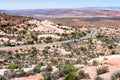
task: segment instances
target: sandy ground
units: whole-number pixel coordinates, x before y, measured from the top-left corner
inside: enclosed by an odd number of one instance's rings
[[[58,27],[58,25],[55,25],[53,22],[46,20],[40,22],[36,20],[31,20],[27,22],[31,24],[36,24],[38,26],[32,29],[29,30],[36,31],[48,32],[55,33],[70,33],[71,31],[72,30],[67,31],[62,29],[63,28]],[[63,26],[60,27],[67,28],[69,27]]]
[[[104,74],[100,75],[102,77],[106,80],[109,80],[111,75],[112,75],[113,72],[120,71],[120,55],[109,55],[111,56],[107,56],[96,58],[96,60],[98,60],[101,64],[98,66],[86,66],[82,69],[85,70],[86,73],[90,73],[89,74],[91,78],[91,80],[95,80],[94,79],[96,75],[96,69],[103,66],[108,66],[109,70],[109,72]],[[105,57],[107,60],[104,60]]]
[[[104,61],[103,60],[102,65],[108,66],[109,70],[109,72],[100,76],[103,77],[104,77],[105,80],[109,80],[111,75],[112,75],[113,72],[120,71],[120,57],[119,59],[117,58],[118,59],[113,59]]]
[[[6,38],[0,38],[0,44],[4,44],[3,43],[8,41],[10,39]]]
[[[42,79],[42,75],[40,74],[35,74],[37,75],[32,75],[27,77],[15,78],[9,80],[37,80]]]
[[[42,74],[40,72],[39,74],[33,75],[26,77],[16,78],[10,79],[13,80],[37,80],[42,79]],[[53,70],[52,73],[57,72],[59,70],[57,68],[53,66],[53,68],[52,66]],[[43,67],[46,68],[46,66]]]
[[[100,67],[104,66],[108,66],[109,70],[110,71],[104,74],[98,76],[100,76],[104,78],[105,80],[109,80],[111,75],[112,75],[113,72],[120,71],[120,55],[113,55],[109,56],[105,56],[107,59],[108,60],[104,60],[104,57],[100,57],[95,59],[99,59],[101,64],[97,66],[87,66],[83,65],[84,68],[81,69],[85,71],[85,73],[88,73],[91,79],[81,79],[84,80],[94,80],[94,79],[96,76],[96,70]],[[10,80],[37,80],[43,77],[42,76],[41,74],[35,74],[37,75],[33,75],[26,77],[16,78]],[[53,72],[58,71],[56,70],[58,69],[53,67]]]
[[[49,34],[45,34],[41,35],[38,35],[39,40],[41,37],[46,37],[44,38],[49,37],[50,37],[58,39],[60,38],[60,36]]]

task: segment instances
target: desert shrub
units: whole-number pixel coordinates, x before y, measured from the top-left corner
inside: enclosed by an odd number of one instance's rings
[[[72,38],[75,38],[76,37],[76,33],[74,32],[71,33]]]
[[[4,77],[6,76],[1,76],[0,74],[0,80],[8,80]]]
[[[8,67],[8,69],[15,69],[19,68],[20,65],[18,64],[10,64]]]
[[[90,78],[88,74],[83,71],[85,70],[81,70],[78,72],[79,78],[79,79],[83,79],[83,78],[87,79]]]
[[[81,52],[82,51],[86,51],[87,49],[84,47],[80,47]]]
[[[45,49],[48,50],[52,47],[49,46],[46,46]]]
[[[25,76],[34,75],[34,74],[33,70],[28,70],[30,71],[26,72]]]
[[[60,68],[60,72],[61,71],[65,72],[66,71],[70,72],[75,71],[75,68],[72,64],[68,63],[66,64],[62,67]]]
[[[100,65],[98,64],[100,63],[96,60],[93,60],[91,64],[91,65],[96,66]]]
[[[36,68],[33,69],[34,75],[36,73],[40,73],[42,71],[40,69]]]
[[[38,52],[36,48],[34,46],[31,50],[31,57],[35,57],[33,56],[37,55]]]
[[[12,51],[8,51],[7,53],[8,55],[12,55],[14,53]]]
[[[40,73],[41,72],[40,67],[41,69],[41,66],[45,65],[41,62],[42,63],[36,63],[38,64],[34,67],[33,72],[36,73]]]
[[[27,44],[34,44],[34,41],[33,40],[29,40],[28,39]]]
[[[44,63],[42,62],[40,62],[36,64],[35,68],[39,68],[40,70],[41,66],[44,66]]]
[[[102,77],[98,76],[96,76],[94,80],[104,80]]]
[[[114,47],[111,45],[108,46],[109,49],[113,49]]]
[[[110,54],[113,55],[117,54],[116,51],[113,50]]]
[[[62,33],[62,36],[67,37],[68,37],[68,34],[66,33]]]
[[[10,78],[15,77],[16,74],[14,70],[9,70],[4,72],[5,77],[9,79]]]
[[[81,79],[85,77],[84,76],[85,72],[82,70],[80,70],[78,74],[79,74],[79,78]]]
[[[0,69],[2,69],[2,66],[0,64]],[[1,61],[0,61],[1,64],[3,62]]]
[[[52,66],[48,65],[46,69],[46,71],[52,71]]]
[[[15,72],[15,77],[21,77],[26,76],[26,72],[25,72],[21,69],[17,70]]]
[[[100,56],[104,56],[106,54],[104,53],[99,53]]]
[[[63,41],[65,39],[63,38],[59,38],[58,42],[59,41]]]
[[[11,46],[11,43],[8,41],[4,43],[4,46]]]
[[[25,30],[21,30],[20,33],[25,34],[26,34],[27,31]]]
[[[60,78],[59,73],[60,72],[56,72],[52,74],[54,79],[54,80],[58,80]]]
[[[46,71],[47,72],[43,72],[42,74],[43,76],[43,80],[55,80],[52,78],[52,74],[51,73]]]
[[[59,73],[60,77],[66,76],[65,75],[70,73],[71,72],[75,72],[75,68],[72,64],[68,63],[62,66],[60,66],[59,71]]]
[[[117,80],[117,78],[120,78],[120,71],[116,72],[115,72],[111,75],[110,80]]]
[[[109,70],[107,66],[103,66],[103,67],[97,69],[97,75],[100,75],[108,72]]]
[[[21,69],[17,69],[19,70],[8,70],[4,72],[5,77],[9,79],[9,78],[20,77],[28,76],[26,72],[25,72]],[[0,80],[1,80],[1,79],[0,78]]]
[[[64,80],[79,80],[79,79],[78,75],[74,72],[71,72],[65,76]]]
[[[82,64],[83,62],[82,58],[77,58],[76,64]]]
[[[80,55],[80,51],[78,49],[76,52],[76,55]]]
[[[48,50],[44,49],[46,50],[42,50],[43,55],[44,54],[48,54]]]
[[[52,37],[47,37],[45,41],[47,43],[52,43],[53,42]]]
[[[20,54],[16,53],[15,56],[17,59],[20,59],[21,55],[20,57]]]

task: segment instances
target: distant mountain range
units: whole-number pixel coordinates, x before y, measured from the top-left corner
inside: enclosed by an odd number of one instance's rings
[[[120,7],[87,7],[85,8],[68,9],[39,9],[23,10],[0,10],[0,13],[5,13],[11,15],[26,16],[38,18],[59,18],[74,17],[78,17],[76,18],[81,17],[120,17]]]
[[[105,10],[120,10],[120,7],[86,7],[84,8],[77,8],[80,9],[92,9]]]

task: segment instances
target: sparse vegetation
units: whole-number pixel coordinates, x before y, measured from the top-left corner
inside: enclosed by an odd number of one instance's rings
[[[109,70],[107,66],[104,66],[97,69],[97,75],[100,75],[108,72]]]
[[[98,76],[96,76],[94,80],[104,80],[102,77]]]
[[[4,72],[4,76],[0,76],[0,80],[9,79],[16,77],[23,77],[40,73],[43,77],[44,80],[56,80],[60,79],[69,80],[92,79],[90,73],[86,73],[86,69],[87,70],[91,67],[95,67],[94,69],[99,66],[100,66],[100,61],[94,60],[89,65],[89,61],[92,59],[97,58],[104,56],[115,55],[120,53],[119,50],[120,46],[118,45],[119,43],[119,38],[120,37],[117,33],[116,35],[117,31],[119,34],[119,30],[115,29],[111,30],[113,28],[96,28],[97,33],[95,35],[85,39],[78,41],[77,40],[81,37],[85,36],[89,33],[91,28],[86,26],[64,26],[61,24],[57,24],[53,23],[50,21],[46,20],[42,20],[40,21],[36,19],[31,19],[24,18],[27,20],[23,21],[24,20],[22,17],[22,22],[18,23],[19,24],[14,23],[8,24],[4,24],[6,25],[0,24],[0,33],[1,31],[0,38],[0,43],[1,49],[4,46],[10,46],[10,48],[6,50],[0,50],[0,69],[8,69]],[[107,66],[102,66],[104,67],[101,67],[96,70],[97,76],[94,80],[103,80],[100,76],[105,73],[109,72],[109,70]],[[68,41],[71,40],[69,43],[62,43],[60,45],[58,41],[66,42]],[[112,75],[111,79],[115,78],[116,74]],[[25,45],[20,49],[18,45],[23,46],[21,45]],[[10,19],[11,21],[11,17],[5,19],[5,21]],[[109,58],[104,58],[105,61],[109,60]],[[58,42],[58,44],[51,44],[53,43],[57,42],[56,43]],[[15,44],[15,47],[10,45]],[[26,46],[30,44],[31,47]],[[33,48],[32,45],[36,44]],[[15,18],[14,16],[15,20],[16,19],[20,17]],[[119,72],[118,75],[116,76],[119,76]]]
[[[16,69],[20,67],[20,65],[18,64],[10,64],[8,68],[9,69]]]
[[[70,73],[66,75],[64,80],[79,80],[79,79],[78,75],[74,72],[70,72]]]
[[[96,60],[93,60],[91,64],[91,65],[96,66],[100,65],[98,64],[100,63]]]
[[[115,72],[111,75],[110,80],[118,80],[116,79],[120,78],[120,71],[116,71],[118,72]]]

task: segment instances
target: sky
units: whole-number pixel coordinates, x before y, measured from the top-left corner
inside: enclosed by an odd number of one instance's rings
[[[120,7],[120,0],[0,0],[0,9],[14,10],[19,9],[43,9],[58,8],[75,8],[90,7],[114,7],[114,6],[116,7]]]

